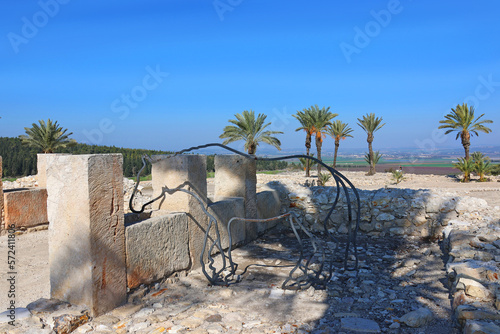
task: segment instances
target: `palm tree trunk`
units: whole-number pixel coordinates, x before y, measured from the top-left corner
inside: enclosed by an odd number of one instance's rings
[[[469,132],[464,130],[461,135],[461,139],[465,152],[465,159],[468,160],[470,156],[469,154],[470,142],[470,136]]]
[[[322,161],[321,156],[322,142],[321,138],[318,139],[317,135],[315,141],[316,141],[317,155],[317,159],[320,161]],[[318,163],[317,165],[318,179],[321,172],[321,164]]]
[[[376,174],[376,172],[374,162],[374,155],[372,145],[373,139],[373,135],[371,134],[369,134],[367,139],[369,151],[370,159],[370,166],[369,171],[367,175],[372,175]]]
[[[306,147],[306,155],[308,156],[310,155],[311,141],[311,134],[307,133],[306,137],[306,141],[305,145]],[[310,159],[306,159],[306,177],[310,177]]]
[[[310,175],[310,159],[306,159],[306,175],[304,176],[309,177]],[[308,146],[306,149],[306,155],[309,156],[310,156],[310,149]]]
[[[334,155],[333,168],[337,167],[336,166],[337,155],[339,146],[339,140],[337,139],[335,139],[335,148]]]

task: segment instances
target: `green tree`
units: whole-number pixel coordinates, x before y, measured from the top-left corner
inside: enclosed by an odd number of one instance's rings
[[[312,130],[315,137],[315,141],[317,152],[317,159],[322,161],[321,155],[323,139],[326,133],[328,125],[331,125],[331,120],[338,115],[329,111],[330,107],[326,107],[320,108],[316,105],[304,110],[304,112],[308,112],[310,115],[313,128]],[[318,178],[321,171],[321,166],[319,163],[317,166]]]
[[[302,126],[298,128],[294,131],[300,131],[302,130],[306,132],[306,138],[305,142],[306,150],[306,155],[310,157],[310,153],[313,131],[314,129],[310,112],[306,109],[302,110],[304,111],[299,111],[293,116],[298,120],[301,125]],[[310,175],[310,167],[312,167],[310,159],[303,158],[306,163],[305,167],[306,175],[304,176],[309,177]]]
[[[372,161],[373,163],[373,165],[376,166],[380,160],[383,154],[382,154],[378,151],[374,151],[376,152],[372,152],[373,156],[373,159],[371,159],[371,157],[370,153],[365,153],[364,159],[369,165]]]
[[[451,108],[452,112],[446,115],[444,120],[438,122],[444,125],[439,126],[439,129],[449,129],[444,133],[447,134],[456,131],[457,133],[456,139],[460,138],[465,151],[465,159],[468,161],[469,157],[470,139],[473,133],[478,137],[478,132],[490,133],[492,130],[483,124],[487,124],[494,123],[490,120],[480,120],[484,115],[483,113],[475,119],[474,114],[475,110],[473,106],[468,107],[466,103],[461,104],[463,105],[458,105],[455,109]]]
[[[343,123],[343,122],[339,120],[335,120],[330,126],[327,130],[328,134],[335,140],[335,148],[334,155],[333,168],[337,167],[336,166],[337,155],[340,143],[340,140],[344,140],[348,137],[354,137],[349,133],[353,132],[353,129],[349,127],[347,123]]]
[[[77,142],[73,139],[69,139],[69,136],[73,134],[71,132],[66,134],[67,130],[59,126],[59,124],[48,119],[47,123],[43,120],[39,120],[39,125],[33,123],[31,128],[25,127],[26,135],[20,135],[19,137],[24,145],[27,145],[39,149],[44,153],[54,153],[55,149],[70,147],[76,145]]]
[[[471,172],[473,172],[475,168],[475,164],[471,158],[466,159],[462,158],[458,158],[458,162],[454,163],[454,167],[464,173],[464,176],[462,182],[469,182],[470,180],[470,176]]]
[[[364,115],[362,119],[357,118],[359,122],[358,124],[367,134],[367,138],[369,153],[370,158],[373,158],[374,156],[372,144],[374,139],[374,132],[378,131],[381,128],[385,125],[385,123],[381,124],[382,122],[382,118],[376,117],[374,113],[369,113],[371,114]],[[367,175],[373,175],[376,173],[374,159],[370,159],[370,168]]]
[[[267,115],[259,113],[256,120],[254,111],[249,111],[245,110],[240,114],[235,114],[236,120],[229,120],[229,122],[235,124],[226,126],[223,130],[223,134],[218,137],[222,139],[226,138],[223,143],[225,145],[238,140],[245,140],[244,148],[248,151],[248,154],[255,154],[260,141],[273,146],[280,150],[281,142],[276,138],[271,135],[280,134],[284,132],[278,131],[264,131],[271,123],[264,124]]]
[[[473,153],[472,154],[472,160],[474,163],[474,172],[476,172],[479,177],[479,182],[483,182],[487,181],[485,175],[491,172],[492,171],[492,167],[490,158],[485,156],[480,152],[475,152]]]
[[[299,158],[299,161],[301,165],[302,165],[304,169],[307,169],[307,167],[312,167],[318,162],[309,159],[307,158]],[[309,156],[314,157],[314,154],[310,154]],[[306,176],[308,176],[307,174]]]

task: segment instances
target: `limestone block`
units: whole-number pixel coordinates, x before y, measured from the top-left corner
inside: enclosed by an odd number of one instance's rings
[[[246,218],[257,218],[256,180],[256,161],[239,155],[216,155],[214,160],[215,166],[215,198],[218,199],[232,197],[241,197],[245,198],[245,206]]]
[[[181,155],[173,157],[169,157],[165,155],[153,155],[152,159],[163,159],[154,163],[152,167],[152,176],[153,198],[155,198],[161,194],[164,185],[171,189],[184,185],[183,189],[191,191],[198,195],[202,200],[206,202],[207,191],[206,172],[206,155]],[[178,192],[171,194],[167,194],[163,200],[156,201],[153,205],[153,209],[182,212],[189,212],[190,204],[194,203],[193,196],[183,192]]]
[[[493,293],[486,287],[482,284],[476,280],[463,277],[460,277],[456,284],[456,290],[465,290],[466,295],[471,297],[478,298],[484,300],[489,300],[493,298]]]
[[[273,190],[264,191],[257,193],[257,214],[259,219],[266,219],[278,216],[280,212],[281,203],[279,198],[279,194]],[[277,225],[278,221],[277,220],[266,223],[257,223],[257,229],[260,234],[261,233]]]
[[[234,217],[240,217],[244,218],[245,211],[244,210],[244,199],[236,197],[213,203],[209,206],[208,211],[217,220],[221,239],[221,246],[226,250],[229,246],[228,224],[230,219]],[[231,237],[233,246],[243,243],[246,238],[246,225],[253,223],[245,223],[237,220],[231,223]],[[211,238],[210,242],[216,239],[215,226],[212,226],[209,234]],[[218,250],[214,250],[215,253]]]
[[[455,209],[459,214],[462,214],[468,212],[479,211],[488,207],[488,203],[483,199],[465,196],[458,199]]]
[[[189,245],[192,267],[199,267],[205,233],[208,222],[208,218],[203,209],[207,204],[206,155],[181,155],[173,157],[163,156],[153,156],[153,159],[163,159],[154,163],[152,167],[152,176],[153,198],[159,196],[162,192],[162,188],[166,186],[171,189],[181,186],[185,189],[195,193],[202,202],[201,204],[193,195],[182,192],[176,192],[172,194],[166,193],[163,199],[156,201],[153,205],[153,209],[175,212],[187,212],[190,219],[188,226],[190,235],[189,240]]]
[[[395,219],[396,218],[392,215],[388,213],[381,213],[375,218],[379,221],[391,221]]]
[[[4,216],[5,226],[15,225],[15,228],[26,228],[48,223],[47,210],[47,193],[46,189],[16,189],[6,190],[4,193]]]
[[[406,314],[400,318],[400,321],[410,327],[415,327],[413,328],[425,326],[430,323],[434,318],[434,316],[432,312],[428,309],[424,307],[422,307],[417,310],[413,311],[412,311]]]
[[[243,197],[245,202],[245,218],[257,218],[258,214],[257,209],[256,182],[256,160],[237,155],[216,155],[214,159],[215,169],[215,199],[220,200],[225,198],[238,197]],[[256,239],[258,235],[257,225],[253,224],[247,224],[246,229],[246,237],[247,241]]]
[[[125,229],[127,276],[127,284],[129,288],[134,288],[142,284],[148,284],[166,277],[177,271],[185,270],[189,268],[190,264],[189,243],[189,231],[188,226],[189,218],[186,213],[175,213],[149,219],[132,224]]]
[[[464,329],[464,334],[495,334],[500,333],[500,327],[492,323],[485,322],[483,321],[467,320]]]
[[[105,313],[126,302],[126,273],[123,195],[123,175],[122,171],[123,159],[121,154],[98,154],[94,155],[56,155],[47,157],[47,178],[49,233],[49,256],[51,297],[79,305],[86,305],[94,317]]]
[[[463,323],[467,320],[500,320],[500,312],[496,312],[492,311],[479,309],[473,306],[469,305],[460,305],[456,308],[455,313],[456,317],[459,321],[459,322]]]

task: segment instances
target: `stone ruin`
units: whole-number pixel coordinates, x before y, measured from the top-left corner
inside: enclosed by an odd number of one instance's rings
[[[209,221],[194,198],[185,193],[178,192],[153,204],[153,210],[136,214],[124,214],[122,159],[120,154],[92,155],[64,155],[52,154],[39,158],[40,188],[30,191],[6,192],[0,198],[4,226],[15,221],[13,213],[16,203],[28,210],[19,210],[21,218],[23,214],[43,216],[40,221],[49,221],[49,242],[51,297],[88,307],[94,317],[103,314],[126,302],[127,288],[132,289],[142,284],[149,284],[177,272],[188,271],[200,265],[200,255],[211,253],[203,247],[204,235]],[[477,209],[486,206],[479,200],[423,191],[383,189],[375,192],[361,191],[360,214],[360,230],[374,237],[387,235],[402,236],[445,237],[450,257],[447,268],[456,317],[465,328],[478,328],[477,322],[500,320],[499,264],[500,260],[500,231],[492,225],[485,226],[474,236],[461,220],[477,220]],[[274,217],[290,208],[314,230],[319,220],[324,218],[335,195],[322,187],[290,189],[271,183],[265,191],[256,193],[255,161],[243,159],[238,156],[216,156],[215,193],[214,198],[207,198],[206,161],[204,155],[180,155],[166,159],[155,157],[159,161],[153,165],[153,198],[164,192],[164,186],[171,188],[183,185],[207,203],[208,211],[221,222],[227,222],[231,217],[266,218]],[[242,225],[232,232],[232,246],[225,232],[221,241],[223,249],[253,240],[277,223],[273,222],[266,225]],[[335,209],[328,227],[338,233],[347,233],[345,213]],[[340,208],[347,206],[346,198],[340,197]],[[31,209],[34,203],[39,203],[40,209]],[[47,203],[45,220],[43,203]],[[42,187],[46,178],[46,190]]]

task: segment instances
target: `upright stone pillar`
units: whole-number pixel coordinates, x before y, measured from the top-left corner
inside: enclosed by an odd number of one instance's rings
[[[46,188],[47,182],[47,176],[46,172],[47,168],[47,157],[50,157],[56,155],[70,155],[67,153],[40,153],[38,154],[37,155],[37,181],[38,187],[42,188]]]
[[[157,155],[152,157],[154,159],[163,159],[154,163],[152,167],[152,176],[153,198],[159,196],[165,186],[171,189],[181,186],[185,189],[195,193],[202,201],[206,208],[207,198],[206,161],[206,155],[181,155],[173,157],[169,157],[165,155]],[[198,200],[191,195],[183,192],[176,192],[172,194],[166,193],[164,197],[153,204],[153,209],[156,210],[174,212],[187,212],[190,219],[188,223],[189,235],[189,248],[192,268],[200,267],[200,257],[203,247],[203,242],[208,222],[207,216]]]
[[[256,180],[256,160],[243,157],[239,155],[216,155],[214,159],[215,169],[215,200],[233,197],[243,197],[245,200],[245,212],[246,218],[257,218]]]
[[[94,317],[103,314],[126,302],[126,273],[123,192],[123,158],[121,154],[96,154],[94,155],[51,155],[46,157],[49,230],[49,256],[51,297],[79,305],[86,305]]]
[[[245,214],[245,218],[257,218],[256,174],[256,160],[247,158],[239,155],[216,155],[214,159],[215,169],[215,200],[220,200],[233,197],[240,197],[244,198]],[[246,223],[246,237],[247,241],[257,238],[257,226],[253,223]]]
[[[37,182],[39,187],[42,188],[46,188],[47,184],[47,177],[46,172],[47,166],[46,168],[47,161],[46,156],[47,158],[47,154],[41,153],[37,155]]]

